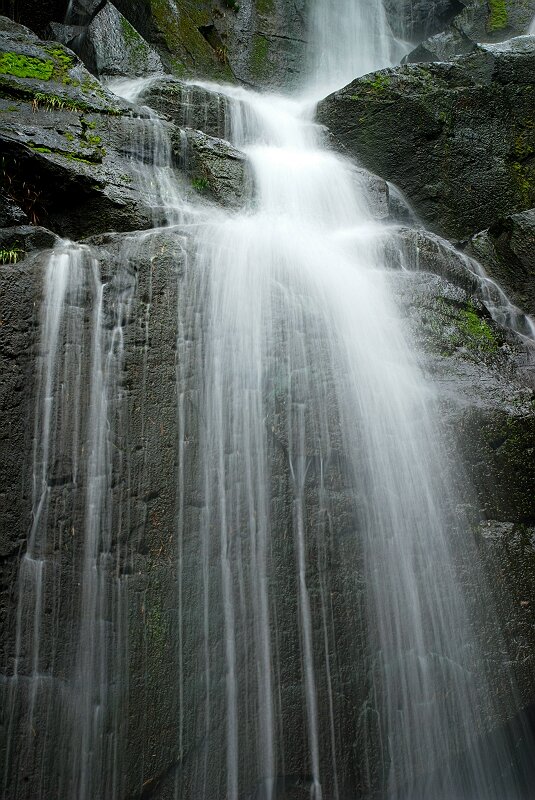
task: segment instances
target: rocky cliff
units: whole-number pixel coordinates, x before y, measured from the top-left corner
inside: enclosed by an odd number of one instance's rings
[[[83,769],[90,770],[87,798],[191,798],[200,753],[209,752],[208,778],[224,797],[224,660],[212,669],[213,716],[206,728],[197,722],[204,691],[200,638],[205,610],[197,577],[202,567],[199,534],[204,499],[199,467],[199,365],[203,357],[202,282],[196,270],[195,238],[183,221],[163,231],[167,208],[143,178],[143,165],[154,158],[154,128],[146,104],[160,113],[170,150],[165,152],[186,196],[228,209],[242,208],[255,195],[244,154],[229,145],[226,99],[213,87],[187,85],[187,76],[279,87],[297,82],[303,69],[306,4],[269,0],[250,2],[72,2],[66,24],[67,4],[14,2],[0,21],[0,128],[2,183],[0,199],[0,350],[3,420],[0,432],[0,620],[2,631],[4,799],[73,798]],[[447,2],[409,2],[400,27],[416,40],[449,25],[447,37],[463,35],[448,63],[412,63],[363,77],[321,102],[317,113],[338,147],[356,158],[371,193],[373,214],[396,232],[385,250],[405,324],[419,344],[422,367],[438,391],[451,462],[462,452],[465,468],[458,480],[482,563],[497,591],[480,623],[486,668],[498,695],[506,666],[512,664],[520,690],[515,713],[535,703],[535,439],[534,356],[527,313],[535,312],[535,139],[535,37],[495,43],[506,35],[521,34],[533,8],[509,0],[505,3]],[[337,753],[341,799],[369,790],[377,776],[359,763],[367,666],[360,661],[354,609],[362,602],[359,561],[341,447],[334,429],[332,459],[323,480],[331,512],[320,548],[311,536],[307,544],[317,641],[328,627],[337,661],[328,665],[317,650],[318,686],[332,667],[336,692],[319,697],[322,759]],[[285,449],[286,412],[282,403],[270,421],[275,521],[273,615],[278,622],[283,764],[275,792],[278,800],[310,797],[311,779],[304,733],[306,725],[292,538],[291,476]],[[53,428],[56,448],[45,476],[47,515],[43,550],[35,554],[31,540],[36,515],[35,476],[43,466],[34,445],[48,404],[44,357],[51,261],[64,255],[78,264],[74,282],[65,288],[55,375],[62,390]],[[83,583],[88,581],[86,539],[93,451],[100,439],[88,389],[98,379],[105,386],[112,472],[106,475],[99,513],[106,536],[96,546],[95,572],[102,588],[98,635],[106,664],[99,661],[85,628]],[[110,92],[103,79],[128,75],[149,76],[163,71],[170,74],[148,83],[135,107]],[[307,484],[310,529],[317,529],[320,510],[314,500],[320,469],[312,444]],[[210,623],[213,640],[221,651],[222,613],[214,611]],[[77,690],[84,667],[92,675],[90,699]],[[505,288],[516,309],[481,272],[474,258]],[[489,723],[485,736],[510,722],[511,710]],[[493,636],[495,612],[503,622],[505,645]],[[244,786],[243,798],[260,797],[261,786]],[[217,565],[207,561],[214,588],[221,580]],[[108,363],[113,362],[116,383],[105,384]],[[330,739],[330,715],[336,718],[335,742]],[[94,705],[103,709],[101,720],[91,716]]]

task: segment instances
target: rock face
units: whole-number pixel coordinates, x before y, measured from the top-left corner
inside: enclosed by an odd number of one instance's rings
[[[152,227],[168,221],[148,167],[173,170],[186,199],[195,193],[219,204],[217,219],[228,220],[255,192],[244,154],[229,144],[228,100],[214,89],[168,76],[147,81],[140,100],[163,115],[160,121],[122,102],[97,82],[71,51],[0,18],[0,125],[4,178],[0,200],[0,394],[4,419],[0,431],[0,614],[2,658],[0,747],[9,800],[57,799],[92,798],[196,799],[204,768],[212,792],[205,800],[219,800],[226,795],[226,691],[220,558],[199,537],[206,500],[199,450],[208,307],[195,230],[207,207],[196,205],[196,217],[164,229]],[[408,66],[362,79],[323,102],[319,112],[343,145],[379,174],[356,168],[353,177],[368,188],[373,216],[390,224],[383,241],[387,279],[431,385],[452,464],[462,451],[466,469],[457,476],[483,567],[496,588],[496,604],[484,608],[479,629],[491,686],[501,697],[504,667],[512,666],[519,684],[519,710],[535,701],[535,410],[530,349],[499,323],[501,295],[494,297],[468,256],[482,257],[490,272],[526,311],[533,307],[534,210],[503,213],[533,205],[533,41],[523,38],[510,45],[483,47],[452,65]],[[307,443],[305,544],[311,603],[321,768],[332,782],[332,751],[337,755],[339,800],[362,796],[374,779],[358,763],[367,735],[362,723],[370,666],[362,660],[364,573],[335,411],[328,423],[332,453],[328,464],[320,463],[316,442]],[[205,4],[179,1],[183,50],[172,44],[168,4],[116,3],[163,60],[180,52],[177,69],[263,80],[284,82],[286,68],[299,69],[301,5],[281,2]],[[273,637],[277,642],[277,746],[285,767],[275,781],[275,800],[309,800],[311,789],[293,522],[295,494],[287,441],[290,413],[275,380],[267,420],[274,536],[270,543]],[[243,798],[263,797],[247,735],[256,740],[257,702],[251,689],[240,744]],[[50,319],[59,320],[52,368],[56,408],[50,423],[53,445],[47,461],[41,434],[51,390],[46,380],[47,337],[55,331]],[[463,252],[417,227],[402,194],[384,179],[395,180],[436,229],[471,237]],[[69,42],[84,35],[110,5],[77,0]],[[246,602],[240,599],[238,665],[243,670],[251,660]],[[97,70],[119,75],[128,67],[106,44]],[[67,261],[69,268],[60,309],[46,292]],[[35,486],[43,485],[45,508],[38,547],[30,535],[39,512]],[[414,31],[425,25],[425,5],[414,2]],[[495,641],[494,614],[504,621],[506,644]],[[228,556],[236,559],[248,544],[236,534]],[[204,647],[206,625],[214,655],[207,669]],[[436,2],[437,20],[453,13],[449,3]],[[260,48],[262,69],[253,75],[251,53]],[[285,19],[290,27],[285,46],[277,43]],[[92,538],[96,503],[101,539]],[[89,238],[77,245],[58,241],[58,237]],[[510,711],[488,725],[508,725]],[[18,642],[17,619],[26,620]],[[250,663],[252,685],[258,664]]]
[[[67,2],[49,0],[44,14],[35,16],[32,0],[22,0],[18,5],[18,20],[41,33],[54,21],[53,36],[74,49],[93,71],[105,67],[103,74],[116,74],[125,68],[125,51],[129,65],[136,65],[135,75],[153,71],[157,62],[154,50],[158,51],[167,71],[180,77],[193,76],[230,81],[238,80],[258,86],[291,86],[297,83],[303,67],[304,59],[307,1],[303,0],[288,3],[283,0],[214,0],[142,0],[133,4],[130,0],[117,0],[115,4],[77,0],[72,4],[68,27],[62,25],[67,8]],[[107,48],[111,38],[121,45],[120,50]],[[73,26],[82,26],[82,30],[73,31]]]
[[[170,71],[178,75],[184,74],[210,76],[233,80],[237,79],[255,85],[289,86],[298,77],[303,65],[305,18],[305,0],[289,3],[279,0],[245,0],[239,3],[223,0],[194,2],[189,0],[146,0],[134,6],[127,0],[118,0],[117,6],[148,41],[160,45]]]
[[[525,212],[509,216],[496,221],[490,228],[472,237],[468,243],[467,252],[484,264],[487,271],[507,292],[516,304],[535,317],[535,208]]]
[[[245,155],[224,140],[208,136],[200,131],[186,130],[180,132],[174,143],[177,160],[189,176],[193,187],[198,191],[209,196],[227,208],[242,208],[246,200],[252,193],[246,177],[246,160]]]
[[[488,3],[481,0],[462,0],[457,4],[462,7],[444,30],[422,42],[408,57],[408,61],[427,61],[448,60],[453,56],[469,52],[475,49],[476,44],[482,42],[494,42],[527,34],[532,20],[535,14],[535,1],[530,0],[520,3],[515,0],[494,0]]]
[[[402,66],[359,79],[320,103],[317,116],[332,132],[337,140],[368,168],[397,184],[407,195],[425,222],[435,230],[451,237],[465,237],[487,227],[500,216],[532,207],[535,202],[535,91],[532,78],[535,67],[535,37],[523,37],[497,45],[480,45],[473,54],[458,58],[452,63]]]
[[[159,55],[149,46],[128,21],[111,3],[106,3],[104,7],[94,16],[81,38],[78,45],[81,56],[92,72],[100,76],[143,76],[153,73],[162,73],[164,69]]]

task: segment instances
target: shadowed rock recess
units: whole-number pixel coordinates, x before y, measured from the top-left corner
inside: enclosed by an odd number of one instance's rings
[[[404,772],[383,740],[374,673],[402,668],[366,651],[376,632],[368,614],[367,559],[362,541],[373,515],[365,481],[354,480],[344,438],[348,430],[357,441],[362,409],[346,420],[326,335],[308,342],[307,284],[291,286],[304,305],[298,321],[285,318],[286,286],[273,277],[273,340],[260,376],[245,380],[247,403],[217,454],[226,470],[202,460],[218,417],[232,410],[232,401],[213,411],[207,363],[225,387],[231,380],[216,355],[217,285],[206,276],[208,259],[231,272],[237,214],[245,226],[265,201],[253,163],[265,143],[247,138],[261,100],[247,100],[241,87],[291,92],[306,82],[311,0],[117,0],[110,2],[6,0],[0,20],[0,472],[0,799],[12,800],[487,800],[479,794],[442,797],[443,774],[466,775],[468,756],[462,747],[445,747],[443,762]],[[513,800],[533,798],[529,722],[535,718],[535,323],[535,189],[535,36],[524,35],[535,13],[534,1],[410,0],[384,3],[389,33],[405,41],[406,63],[367,74],[318,102],[324,147],[337,151],[363,201],[368,230],[351,231],[344,254],[370,236],[400,316],[399,330],[415,345],[409,361],[422,372],[441,435],[445,486],[451,476],[455,500],[450,545],[472,628],[464,659],[493,698],[470,735],[490,754],[506,739],[523,773]],[[264,438],[247,442],[254,457],[263,452],[269,509],[254,506],[259,488],[247,481],[241,433],[257,413]],[[240,376],[240,308],[222,334]],[[276,214],[267,215],[262,236],[293,240]],[[249,246],[251,286],[267,240],[251,238]],[[240,675],[235,741],[229,733],[234,673]],[[301,153],[297,144],[286,166],[289,194]],[[303,399],[311,387],[324,399],[321,413]],[[273,744],[264,740],[262,722],[272,714]],[[269,517],[268,544],[262,540],[262,511]],[[261,692],[270,675],[272,710]],[[340,348],[373,347],[340,339]],[[314,223],[321,230],[329,197]],[[228,628],[233,627],[235,652],[229,654]],[[273,772],[263,772],[270,746]],[[224,487],[214,493],[212,470]],[[440,669],[463,672],[460,662]]]

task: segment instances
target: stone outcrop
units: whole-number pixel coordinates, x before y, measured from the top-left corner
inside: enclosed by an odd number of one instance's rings
[[[251,195],[252,186],[248,186],[245,155],[222,139],[209,136],[200,131],[187,129],[179,131],[173,142],[177,159],[190,179],[193,188],[228,208],[236,208],[243,207],[245,202]]]
[[[480,45],[473,54],[457,58],[454,62],[423,65],[409,65],[382,71],[360,79],[322,101],[317,116],[332,132],[337,140],[365,166],[396,184],[405,192],[424,222],[440,233],[459,238],[466,237],[490,225],[501,216],[531,208],[535,202],[535,88],[532,81],[535,64],[535,37],[522,37],[497,45]]]
[[[535,317],[535,208],[525,212],[505,217],[496,221],[486,230],[472,237],[468,242],[467,251],[484,265],[486,270],[506,291],[515,303]]]
[[[210,599],[209,636],[215,654],[207,674],[202,638],[206,614],[200,576],[205,568],[210,591],[219,596],[222,569],[215,553],[204,557],[199,535],[205,499],[199,459],[200,403],[207,311],[192,224],[158,230],[149,188],[140,192],[140,172],[151,160],[156,129],[167,143],[186,198],[196,193],[222,206],[221,217],[241,207],[254,190],[244,155],[228,143],[227,98],[213,89],[168,76],[148,81],[140,100],[163,115],[159,122],[108,92],[65,46],[38,40],[30,31],[0,18],[0,131],[4,176],[0,201],[0,396],[4,416],[0,434],[0,608],[3,710],[16,733],[7,782],[13,800],[76,797],[77,769],[90,772],[89,796],[165,800],[194,797],[196,770],[206,748],[208,782],[224,797],[226,717],[223,609]],[[496,588],[496,606],[485,608],[480,630],[490,682],[499,697],[504,666],[512,665],[519,683],[519,709],[535,702],[535,615],[535,412],[529,348],[491,316],[488,287],[467,256],[478,256],[523,309],[533,308],[533,45],[525,38],[513,45],[482,47],[453,65],[409,66],[368,76],[324,101],[319,112],[349,152],[375,171],[357,168],[353,176],[369,190],[372,215],[391,224],[384,241],[386,272],[433,391],[452,464],[461,450],[466,468],[457,478],[483,564]],[[360,610],[364,592],[360,548],[335,409],[328,421],[332,452],[325,464],[311,441],[304,493],[307,498],[307,556],[318,690],[319,751],[328,775],[333,746],[338,755],[339,798],[360,796],[368,778],[353,766],[366,743],[362,724],[370,667],[362,658]],[[18,580],[32,522],[32,447],[43,333],[42,300],[51,249],[65,235],[81,239],[82,275],[68,293],[58,375],[74,374],[83,388],[76,407],[67,387],[64,410],[56,422],[63,444],[48,477],[48,538],[43,557],[44,614],[37,677],[30,661],[31,634],[22,640],[20,662],[15,667]],[[167,4],[125,3],[115,3],[165,63],[172,51],[181,54],[176,70],[283,83],[288,64],[298,72],[300,3],[178,4],[185,11],[180,36],[195,46],[180,50],[163,24]],[[272,611],[276,632],[281,730],[279,746],[285,757],[285,772],[275,779],[276,800],[307,800],[311,794],[299,622],[292,514],[295,495],[287,450],[288,408],[276,399],[266,421],[273,474]],[[85,754],[73,733],[84,709],[72,678],[81,647],[82,591],[91,421],[88,394],[95,355],[118,360],[109,411],[112,475],[103,475],[108,538],[97,566],[103,603],[99,609],[104,657],[86,665],[107,687],[98,720],[89,719]],[[438,230],[470,238],[463,253],[417,226],[409,205],[387,179],[399,184],[421,215]],[[77,0],[68,42],[86,34],[102,4]],[[247,614],[237,617],[239,668],[247,668]],[[244,798],[263,796],[244,763]],[[120,57],[103,50],[111,75],[127,70]],[[36,687],[31,749],[24,715]],[[291,13],[290,37],[283,51],[277,41],[285,15]],[[494,640],[495,609],[505,625],[506,647]],[[251,712],[240,735],[256,736],[256,716]],[[204,720],[207,680],[210,684],[211,720]],[[253,75],[251,53],[261,49],[260,70]],[[450,15],[450,4],[437,2],[437,15]],[[243,545],[238,535],[231,543],[232,559]],[[326,498],[318,500],[319,471]],[[67,758],[72,772],[62,786]]]
[[[101,77],[129,76],[130,77],[143,76],[153,73],[162,73],[164,70],[161,59],[154,49],[149,46],[125,17],[119,12],[113,4],[108,2],[94,16],[87,27],[77,34],[66,26],[66,43],[77,52],[91,71]]]
[[[515,0],[459,0],[460,9],[443,31],[439,32],[420,43],[408,56],[408,62],[449,60],[453,56],[470,52],[475,50],[477,43],[499,41],[527,34],[532,20],[535,15],[535,0],[530,0],[520,3]]]
[[[154,123],[149,119],[137,118],[131,108],[92,77],[72,52],[60,44],[43,42],[20,26],[15,37],[0,34],[0,139],[3,151],[4,199],[2,207],[6,226],[28,221],[46,226],[62,235],[77,238],[106,230],[132,230],[150,227],[153,221],[152,199],[139,192],[138,162],[144,158],[137,142],[144,141],[150,152]],[[183,154],[180,130],[167,122],[167,135],[175,140],[176,169],[184,169],[197,188],[213,198],[231,204],[241,202],[245,188],[244,157],[227,143],[211,140],[207,135],[190,133],[188,151]],[[187,169],[181,161],[190,151],[192,156]]]

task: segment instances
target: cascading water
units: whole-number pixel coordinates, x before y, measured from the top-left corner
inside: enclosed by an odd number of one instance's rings
[[[145,111],[142,142],[126,143],[141,192],[153,198],[155,230],[125,237],[114,278],[97,261],[98,249],[63,243],[51,256],[45,283],[34,453],[34,521],[20,576],[15,667],[9,689],[11,726],[22,725],[31,740],[37,704],[54,724],[39,733],[31,758],[43,768],[56,751],[53,776],[39,783],[39,798],[115,799],[126,795],[122,759],[128,744],[128,617],[137,545],[128,525],[142,538],[144,527],[128,500],[134,459],[140,457],[138,496],[144,497],[145,447],[150,434],[145,413],[152,298],[148,290],[139,332],[124,343],[138,286],[132,265],[148,243],[166,235],[190,252],[182,295],[177,291],[176,372],[170,390],[176,413],[176,453],[168,482],[174,483],[176,584],[174,592],[177,715],[169,722],[176,734],[174,796],[199,800],[274,800],[289,797],[336,800],[357,796],[401,800],[524,800],[528,795],[513,744],[499,735],[484,738],[507,714],[508,688],[495,698],[475,631],[479,619],[459,566],[477,562],[444,444],[433,388],[424,379],[394,296],[387,252],[397,247],[395,235],[373,220],[361,171],[325,147],[322,131],[313,122],[311,100],[359,75],[394,62],[404,49],[392,36],[381,1],[318,3],[313,4],[311,48],[314,78],[300,100],[210,84],[226,99],[228,138],[247,154],[254,177],[255,197],[250,207],[235,214],[188,202],[172,168],[172,150],[165,122]],[[71,535],[76,543],[68,669],[57,675],[54,643],[60,640],[45,610],[65,580],[53,537]],[[141,456],[130,451],[125,365],[128,346],[140,349]],[[114,83],[116,92],[136,102],[152,80]],[[475,566],[470,575],[471,593],[487,599]],[[48,732],[60,726],[62,763]],[[73,504],[78,531],[64,531]],[[56,476],[57,465],[70,464],[69,476]],[[199,444],[195,456],[188,455],[192,439]],[[29,686],[19,707],[21,681]],[[8,752],[9,762],[28,757]],[[72,487],[58,496],[57,484]]]

